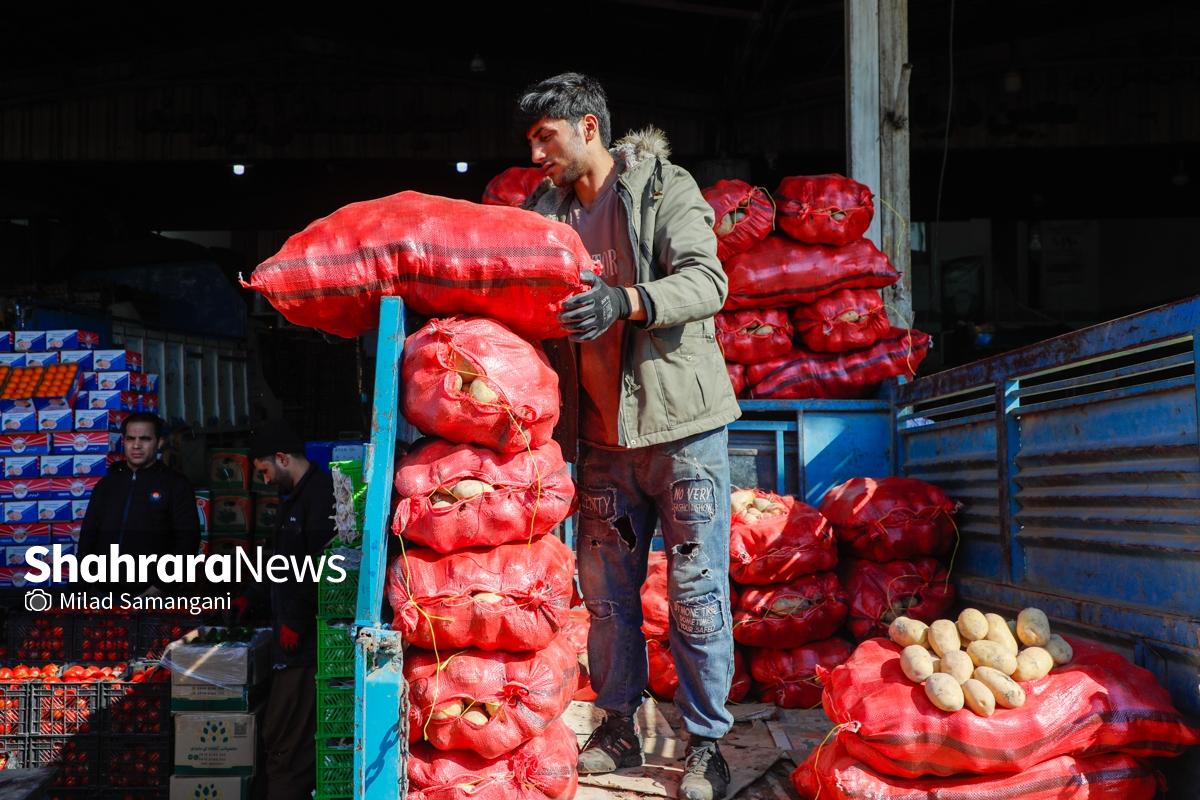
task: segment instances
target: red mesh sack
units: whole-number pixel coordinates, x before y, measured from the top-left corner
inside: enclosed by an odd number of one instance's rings
[[[666,640],[669,634],[669,612],[667,563],[665,553],[659,551],[649,552],[646,578],[640,590],[643,615],[642,630],[647,639]]]
[[[668,702],[674,702],[675,694],[679,684],[677,669],[667,641],[647,640],[648,674],[649,689],[656,698]],[[751,680],[741,649],[734,648],[734,674],[727,700],[731,703],[738,703],[745,699],[751,687]]]
[[[726,364],[732,387],[737,397],[742,397],[747,389],[746,376],[746,369],[744,365],[730,362]]]
[[[576,794],[578,746],[575,734],[560,720],[552,723],[543,735],[533,738],[510,753],[491,759],[467,750],[440,751],[424,743],[413,745],[408,760],[409,800],[568,800]]]
[[[484,189],[482,203],[486,205],[510,206],[521,207],[544,179],[544,172],[539,167],[519,167],[515,166],[506,169],[492,178]]]
[[[733,613],[733,638],[739,643],[754,647],[792,648],[831,637],[845,621],[847,613],[847,597],[834,573],[827,572],[801,576],[786,584],[744,588]]]
[[[874,211],[871,191],[867,186],[837,174],[813,176],[797,176],[784,178],[776,191],[779,229],[798,241],[814,244],[844,245],[861,239],[871,222]]]
[[[792,773],[790,781],[804,799],[850,797],[877,800],[1154,800],[1160,786],[1165,787],[1158,772],[1152,766],[1133,757],[1117,753],[1094,755],[1063,755],[1032,766],[1016,774],[996,775],[969,775],[916,779],[897,778],[873,770],[850,755],[840,740],[835,739],[814,750],[805,762]]]
[[[814,708],[821,704],[822,685],[816,674],[818,666],[829,670],[847,661],[854,651],[854,645],[838,637],[807,644],[797,648],[781,649],[749,648],[750,672],[758,688],[758,696],[761,701],[771,703],[783,708]]]
[[[754,489],[734,491],[732,501],[730,552],[730,575],[740,584],[763,585],[785,583],[805,574],[828,571],[836,567],[838,554],[832,528],[822,514],[812,507],[793,498]]]
[[[410,308],[425,316],[476,315],[498,319],[525,339],[538,340],[566,335],[556,319],[561,301],[584,288],[579,279],[581,269],[593,269],[593,262],[574,229],[522,209],[483,205],[408,191],[378,199],[350,204],[316,221],[287,240],[279,252],[258,266],[245,287],[260,292],[290,323],[352,338],[377,327],[380,298],[399,294]]]
[[[778,236],[769,236],[748,251],[732,257],[724,265],[729,284],[729,293],[725,306],[726,310],[749,308],[784,308],[812,302],[820,297],[841,289],[862,288],[881,288],[897,282],[899,275],[886,256],[870,240],[860,240],[841,247],[803,244]]]
[[[520,338],[499,323],[485,318],[435,319],[405,340],[401,382],[403,415],[423,433],[458,443],[475,443],[499,452],[510,453],[539,447],[548,442],[558,420],[561,401],[557,376],[539,347]]]
[[[544,536],[529,544],[518,542],[486,548],[472,548],[445,555],[423,548],[413,548],[394,559],[389,567],[387,582],[388,598],[394,614],[393,626],[414,644],[429,649],[477,647],[485,650],[528,651],[546,648],[567,621],[574,573],[574,556],[569,548],[553,536]]]
[[[858,399],[874,393],[882,382],[900,375],[912,378],[928,352],[929,336],[921,331],[892,328],[869,349],[847,353],[826,354],[798,351],[788,356],[748,367],[747,380],[751,387],[751,395],[756,398],[793,399]]]
[[[891,327],[879,291],[872,289],[843,289],[797,308],[793,312],[794,327],[800,343],[811,351],[836,353],[864,349],[876,343]]]
[[[848,662],[821,676],[825,687],[822,704],[833,723],[852,725],[838,734],[847,754],[881,773],[910,779],[926,775],[1017,773],[1061,755],[1119,752],[1138,757],[1176,756],[1200,741],[1200,731],[1188,725],[1174,708],[1168,694],[1149,671],[1135,666],[1116,652],[1071,639],[1075,659],[1041,679],[1022,683],[1027,702],[1018,709],[997,708],[993,717],[982,718],[967,710],[949,714],[934,707],[921,686],[911,683],[901,671],[898,645],[880,637],[861,644]]]
[[[560,638],[565,641],[575,655],[578,671],[577,688],[572,699],[587,702],[594,701],[597,697],[591,688],[587,650],[587,643],[590,626],[590,615],[585,607],[576,607],[569,610],[567,623],[561,632]]]
[[[792,349],[793,326],[785,310],[746,310],[718,313],[715,318],[716,338],[727,362],[750,364],[763,362],[790,353]]]
[[[407,539],[445,553],[464,548],[523,541],[546,534],[569,515],[576,490],[558,444],[552,440],[534,450],[508,454],[496,453],[488,448],[433,439],[404,456],[396,470],[394,486],[400,496],[393,518],[393,532]]]
[[[821,502],[820,511],[830,522],[837,538],[853,556],[879,562],[915,557],[940,556],[949,552],[958,534],[952,516],[959,506],[936,486],[914,478],[889,477],[885,478],[854,478],[829,490]]]
[[[904,616],[929,623],[944,616],[954,601],[955,591],[945,568],[936,559],[925,558],[879,563],[862,560],[843,560],[839,572],[844,587],[850,599],[848,626],[853,636],[860,641],[875,636],[886,636],[890,624],[896,617]]]
[[[774,227],[775,207],[765,189],[751,186],[746,182],[735,179],[719,180],[716,184],[702,190],[702,195],[713,209],[716,221],[714,227],[718,243],[718,258],[723,262],[732,256],[747,250],[766,237]]]
[[[578,662],[569,642],[561,634],[547,647],[535,653],[518,654],[472,649],[438,656],[428,651],[410,649],[404,660],[404,673],[409,686],[409,734],[411,742],[425,740],[439,750],[468,749],[488,758],[496,758],[544,732],[551,722],[559,718],[570,702],[578,684]]]

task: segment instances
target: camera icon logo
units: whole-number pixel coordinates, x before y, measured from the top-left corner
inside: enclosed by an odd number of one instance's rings
[[[26,610],[34,612],[43,612],[52,608],[53,604],[53,598],[49,593],[39,588],[30,591],[25,594],[24,602]]]

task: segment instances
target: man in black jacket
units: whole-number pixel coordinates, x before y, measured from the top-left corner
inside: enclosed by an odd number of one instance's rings
[[[193,488],[185,476],[158,461],[157,456],[163,442],[163,422],[157,415],[139,412],[129,415],[122,424],[124,461],[116,463],[108,474],[100,480],[90,499],[81,527],[78,555],[109,555],[111,545],[116,544],[121,554],[136,556],[149,554],[186,556],[198,553],[200,544],[200,527]],[[156,570],[150,569],[149,584],[120,587],[138,593],[176,593],[180,587],[170,587],[158,578]]]
[[[272,654],[275,668],[269,700],[263,716],[263,736],[266,754],[268,800],[291,800],[309,796],[315,785],[315,703],[317,583],[293,579],[287,582],[255,587],[260,597],[248,597],[240,609],[269,592],[274,637]],[[303,442],[281,421],[257,427],[252,436],[250,453],[255,469],[267,484],[277,487],[281,498],[273,540],[273,553],[301,561],[307,556],[318,559],[335,533],[333,484],[330,475],[309,462],[304,455]]]

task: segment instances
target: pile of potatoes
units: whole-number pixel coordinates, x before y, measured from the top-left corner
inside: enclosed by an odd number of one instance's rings
[[[502,701],[485,701],[456,699],[442,706],[432,713],[431,720],[436,721],[458,718],[477,725],[485,725],[492,718],[500,714],[504,706]]]
[[[748,214],[745,207],[739,206],[723,216],[716,227],[715,231],[718,236],[722,236],[731,232],[736,224],[742,221]]]
[[[933,704],[943,711],[956,712],[965,706],[979,716],[992,717],[997,706],[1013,709],[1023,706],[1027,697],[1018,683],[1043,678],[1055,667],[1069,663],[1073,657],[1072,647],[1060,636],[1052,633],[1046,613],[1036,608],[1023,609],[1015,621],[968,607],[955,620],[941,619],[929,625],[903,616],[895,619],[888,628],[891,640],[903,648],[900,657],[903,673],[915,683],[924,684],[925,693]]]
[[[431,506],[436,509],[449,507],[460,501],[470,499],[486,493],[496,491],[496,487],[489,483],[475,479],[463,479],[451,485],[440,487],[429,495]]]
[[[738,332],[742,334],[765,336],[773,335],[777,329],[774,325],[750,323],[744,327]]]
[[[499,399],[498,393],[492,389],[484,376],[480,374],[476,367],[458,353],[454,354],[454,373],[451,379],[453,389],[468,394],[479,403],[490,404],[496,403]]]
[[[741,515],[751,522],[757,521],[764,517],[786,515],[788,511],[785,505],[775,500],[775,496],[758,496],[754,489],[739,489],[731,493],[731,512],[735,515]]]

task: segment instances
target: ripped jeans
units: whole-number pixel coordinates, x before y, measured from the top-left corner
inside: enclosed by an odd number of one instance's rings
[[[733,646],[729,583],[730,490],[727,429],[722,428],[673,442],[630,450],[606,450],[584,446],[579,465],[580,520],[576,541],[580,587],[591,618],[588,644],[589,670],[598,708],[623,715],[635,713],[647,684],[647,652],[641,628],[643,619],[640,590],[646,576],[648,555],[656,524],[660,522],[668,564],[669,643],[680,681],[675,700],[689,734],[720,739],[732,727],[733,719],[725,706],[733,675]]]

